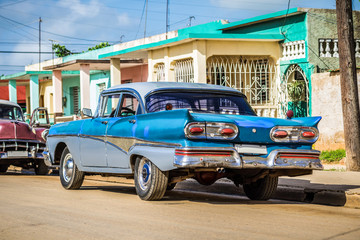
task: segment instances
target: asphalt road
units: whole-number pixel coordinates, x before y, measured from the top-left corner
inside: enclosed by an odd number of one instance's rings
[[[249,201],[246,197],[193,192],[197,189],[181,190],[174,190],[168,193],[162,201],[152,202],[146,202],[139,199],[131,183],[118,184],[91,180],[86,180],[81,190],[66,190],[61,187],[58,176],[38,176],[27,174],[6,173],[0,175],[0,239],[143,239],[292,239],[360,239],[360,209],[353,209],[342,207],[335,207],[274,200],[266,201]]]

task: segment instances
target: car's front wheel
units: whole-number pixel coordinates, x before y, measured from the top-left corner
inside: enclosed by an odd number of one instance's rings
[[[265,176],[267,177],[260,179],[259,179],[255,182],[248,184],[244,184],[243,187],[245,193],[247,197],[253,200],[268,200],[273,194],[276,191],[278,183],[278,177]]]
[[[142,200],[149,200],[147,201],[156,200],[160,200],[164,195],[166,191],[168,183],[168,172],[164,172],[157,168],[151,161],[144,157],[137,159],[135,163],[135,171],[134,175],[135,181],[135,186],[137,194]]]
[[[63,152],[61,157],[60,164],[60,179],[62,186],[66,189],[79,189],[81,186],[83,182],[84,178],[84,172],[80,171],[76,165],[72,155],[67,147],[66,147]]]

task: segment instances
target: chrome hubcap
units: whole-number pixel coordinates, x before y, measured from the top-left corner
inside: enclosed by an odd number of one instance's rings
[[[71,179],[73,174],[74,168],[74,162],[70,153],[68,153],[65,157],[64,161],[63,162],[62,171],[63,179],[67,182],[69,182]]]
[[[146,190],[150,185],[151,177],[151,166],[149,161],[147,160],[141,160],[138,170],[138,177],[139,185],[142,190]]]

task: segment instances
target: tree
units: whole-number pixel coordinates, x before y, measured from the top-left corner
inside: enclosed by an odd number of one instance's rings
[[[73,54],[73,53],[64,46],[59,44],[53,44],[52,49],[54,52],[55,50],[55,55],[58,57],[63,57]]]
[[[356,66],[355,49],[354,34],[352,12],[352,0],[336,0],[337,22],[339,53],[340,77],[341,91],[345,141],[346,153],[346,164],[347,170],[354,171],[360,171],[360,113],[357,81],[356,74]]]
[[[103,42],[93,47],[89,48],[88,47],[88,51],[90,51],[103,48],[111,45],[107,42]]]

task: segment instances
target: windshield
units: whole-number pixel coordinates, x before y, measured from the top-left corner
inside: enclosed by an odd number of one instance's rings
[[[162,92],[153,94],[146,98],[146,106],[148,112],[154,112],[167,110],[180,109],[188,109],[194,112],[204,112],[220,114],[248,115],[256,115],[244,97],[240,95],[231,95],[220,93],[182,92]]]
[[[8,119],[13,120],[24,121],[21,109],[19,107],[6,105],[0,104],[0,119]]]

